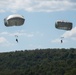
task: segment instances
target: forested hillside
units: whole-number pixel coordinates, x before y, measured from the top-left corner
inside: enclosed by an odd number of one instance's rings
[[[76,75],[76,49],[72,48],[70,49],[42,49],[30,50],[26,50],[22,51],[24,50],[12,52],[0,53],[0,75]]]

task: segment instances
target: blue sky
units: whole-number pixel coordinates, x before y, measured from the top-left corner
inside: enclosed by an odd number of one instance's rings
[[[76,0],[1,0],[0,3],[0,52],[6,52],[18,50],[30,50],[35,49],[39,48],[37,49],[54,48],[76,48]],[[6,27],[4,24],[4,18],[12,14],[19,14],[24,16],[25,20],[24,26],[23,24],[22,26]],[[71,31],[61,30],[55,28],[55,23],[58,19],[59,20],[69,21],[73,23],[73,29]],[[16,39],[15,35],[19,35],[18,36],[19,43],[18,43],[14,40]],[[63,42],[62,44],[60,43],[61,37],[61,36],[65,37],[63,38]]]

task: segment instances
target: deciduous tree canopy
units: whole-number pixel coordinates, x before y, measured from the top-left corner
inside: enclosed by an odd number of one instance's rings
[[[75,75],[76,73],[76,49],[70,48],[72,49],[42,49],[30,50],[18,51],[12,52],[0,53],[0,75]]]

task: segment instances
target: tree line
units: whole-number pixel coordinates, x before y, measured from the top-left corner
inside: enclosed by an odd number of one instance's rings
[[[14,52],[8,52],[0,53],[0,75],[76,75],[76,49],[74,48],[67,49],[63,48],[61,49],[53,49],[47,48],[49,49],[41,49],[29,50],[25,50],[17,51],[17,50]]]

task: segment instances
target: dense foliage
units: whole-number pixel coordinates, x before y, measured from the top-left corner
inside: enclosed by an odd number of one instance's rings
[[[70,49],[40,49],[32,50],[18,51],[12,52],[0,53],[0,75],[76,75],[76,49],[72,48]]]

